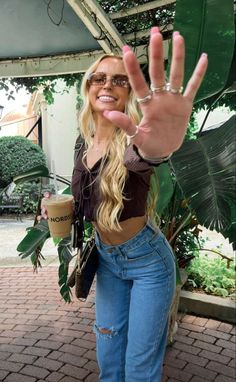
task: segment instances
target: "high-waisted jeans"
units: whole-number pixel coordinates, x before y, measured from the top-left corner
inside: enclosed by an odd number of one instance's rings
[[[161,382],[162,365],[165,352],[168,327],[168,317],[175,289],[175,259],[167,240],[157,227],[154,227],[148,222],[144,228],[128,241],[119,245],[113,246],[102,243],[97,232],[95,236],[97,247],[100,254],[96,285],[96,322],[95,326],[98,364],[100,369],[100,382]]]

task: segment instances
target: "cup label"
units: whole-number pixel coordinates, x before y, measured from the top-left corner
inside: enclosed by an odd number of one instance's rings
[[[69,215],[58,217],[51,217],[49,218],[50,222],[58,222],[70,220],[72,216],[70,213]]]

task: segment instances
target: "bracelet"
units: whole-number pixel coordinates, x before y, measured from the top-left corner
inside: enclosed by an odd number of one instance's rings
[[[169,160],[173,153],[171,153],[167,156],[163,157],[148,157],[144,156],[144,154],[139,150],[138,149],[138,153],[143,160],[151,164],[161,164],[161,163],[166,161]]]

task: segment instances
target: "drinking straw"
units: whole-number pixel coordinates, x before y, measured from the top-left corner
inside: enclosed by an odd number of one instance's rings
[[[56,194],[58,194],[58,187],[56,178],[55,163],[53,159],[52,161],[52,168],[53,176],[55,191]]]

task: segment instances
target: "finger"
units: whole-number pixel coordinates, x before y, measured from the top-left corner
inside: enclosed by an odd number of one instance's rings
[[[135,94],[138,98],[143,98],[147,96],[150,92],[140,67],[137,59],[134,53],[128,46],[124,46],[123,49],[123,60],[125,67],[126,71],[128,75],[131,86]]]
[[[48,217],[47,213],[47,209],[43,206],[41,208],[41,215],[43,219],[47,219]]]
[[[172,88],[176,88],[177,89],[181,87],[183,82],[184,74],[184,68],[185,50],[185,46],[183,37],[177,32],[175,31],[173,34],[173,50],[172,59],[171,63],[170,76],[169,80]]]
[[[47,220],[48,218],[47,211],[46,213],[42,213],[42,215],[41,215],[43,219]]]
[[[203,53],[200,58],[194,71],[193,74],[188,82],[185,90],[184,95],[187,99],[188,98],[192,103],[194,99],[199,88],[201,84],[207,69],[208,63],[207,53]]]
[[[152,85],[155,87],[161,87],[165,85],[164,63],[163,41],[163,39],[158,27],[154,27],[151,29],[150,46],[150,50],[149,59],[150,63],[149,68],[149,73]]]
[[[136,131],[136,127],[129,117],[123,113],[122,113],[118,111],[104,111],[103,115],[108,119],[116,126],[124,130],[127,135],[130,136],[134,135]]]
[[[51,192],[50,191],[46,191],[45,193],[44,191],[44,197],[46,198],[50,198],[51,196]]]

